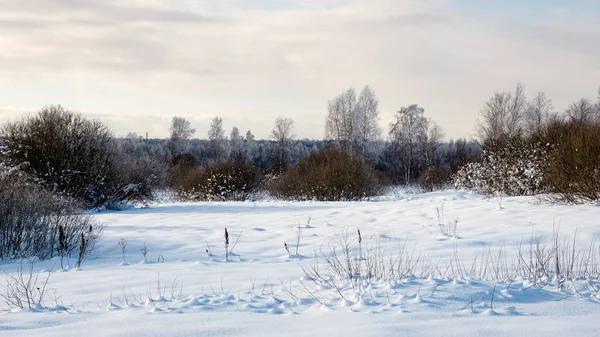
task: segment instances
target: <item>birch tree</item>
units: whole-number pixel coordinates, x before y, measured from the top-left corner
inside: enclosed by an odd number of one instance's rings
[[[280,172],[280,173],[284,171],[287,165],[287,150],[286,148],[288,143],[293,137],[292,133],[293,125],[293,120],[289,118],[278,117],[275,121],[275,125],[271,132],[271,137],[275,142],[275,148],[277,155],[277,161],[275,166],[275,170]]]
[[[522,125],[527,105],[527,100],[524,91],[523,85],[518,83],[514,93],[509,91],[501,92],[497,92],[486,102],[484,107],[480,112],[480,116],[477,121],[476,129],[479,137],[483,142],[489,142],[502,141],[515,136],[521,133],[523,128]]]
[[[234,126],[231,131],[229,139],[230,143],[230,147],[231,149],[230,154],[232,158],[241,158],[245,157],[244,144],[244,137],[240,134],[239,129],[235,126]]]
[[[172,123],[170,129],[169,148],[173,156],[177,156],[183,154],[189,150],[189,141],[191,137],[195,134],[196,130],[191,127],[191,123],[185,118],[180,116],[172,117]]]
[[[348,89],[328,102],[328,111],[326,119],[325,136],[325,140],[333,140],[342,144],[347,150],[358,152],[364,155],[367,150],[368,143],[378,139],[381,134],[381,129],[378,124],[379,117],[378,100],[374,92],[369,86],[365,86],[358,97],[353,87]]]
[[[423,128],[419,137],[418,138],[420,142],[419,146],[421,150],[423,163],[425,169],[429,169],[435,167],[435,154],[437,150],[441,144],[442,139],[444,135],[442,128],[436,123],[428,118],[423,121]]]
[[[550,120],[554,109],[551,100],[547,98],[544,92],[538,92],[534,97],[529,103],[528,108],[524,116],[525,126],[526,130],[529,134],[533,134],[540,131],[543,126],[547,124]]]
[[[354,137],[354,129],[356,117],[357,96],[353,87],[345,91],[341,94],[328,102],[328,112],[326,120],[325,137],[326,140],[334,140],[339,142],[346,148],[351,150]]]
[[[568,118],[575,123],[580,124],[588,124],[595,120],[597,115],[597,110],[589,99],[583,98],[578,101],[570,105],[565,112]]]
[[[426,120],[424,116],[424,109],[415,104],[403,107],[395,114],[395,122],[390,124],[390,137],[394,146],[401,155],[404,168],[405,182],[406,184],[410,183],[413,174],[412,170],[415,163],[415,157],[417,152],[417,148],[423,137],[424,130],[426,130]]]
[[[356,125],[355,130],[355,141],[358,145],[358,149],[363,156],[365,155],[368,149],[368,144],[380,138],[381,134],[381,129],[378,123],[379,119],[379,110],[378,106],[379,102],[373,90],[369,86],[365,86],[358,98],[355,113],[355,121]]]
[[[224,129],[222,123],[222,119],[219,117],[215,117],[211,122],[210,128],[208,132],[209,144],[209,153],[211,158],[216,162],[223,160],[227,157],[227,140]]]
[[[259,157],[257,141],[256,142],[254,134],[252,134],[251,130],[247,130],[247,131],[243,140],[244,153],[245,153],[247,159],[251,161],[251,162],[255,162]]]

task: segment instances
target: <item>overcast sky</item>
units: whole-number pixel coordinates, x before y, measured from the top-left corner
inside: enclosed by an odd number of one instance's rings
[[[323,138],[327,101],[348,87],[360,89],[368,83],[380,98],[381,122],[385,136],[394,112],[403,106],[416,103],[424,107],[426,114],[440,124],[448,137],[471,136],[479,110],[494,91],[513,89],[519,80],[524,84],[529,95],[543,89],[559,111],[584,96],[595,100],[600,82],[600,0],[465,0],[320,0],[0,0],[0,123],[35,112],[45,105],[56,103],[106,122],[120,137],[130,132],[149,133],[150,137],[167,137],[171,118],[179,115],[188,118],[197,130],[196,137],[206,138],[209,122],[215,116],[221,116],[228,131],[235,125],[243,132],[250,128],[258,138],[266,138],[277,116],[294,118],[297,138]]]

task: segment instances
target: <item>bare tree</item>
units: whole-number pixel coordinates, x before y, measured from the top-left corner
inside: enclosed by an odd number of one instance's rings
[[[191,123],[185,118],[180,116],[178,118],[177,116],[172,118],[172,124],[170,130],[171,134],[171,138],[176,139],[189,139],[195,134],[196,130],[191,127]]]
[[[252,134],[251,130],[247,130],[244,141],[243,140],[244,151],[247,159],[251,161],[253,161],[260,156],[257,152],[258,148],[257,140],[256,142],[254,134]]]
[[[357,102],[357,97],[354,88],[349,88],[341,94],[328,102],[328,113],[326,118],[325,139],[338,141],[344,145],[347,149],[352,150],[355,139],[356,110]]]
[[[524,118],[526,130],[529,134],[532,134],[540,131],[543,126],[547,124],[550,120],[553,113],[554,108],[550,99],[546,97],[545,93],[541,91],[537,93],[533,99],[529,103],[528,109],[526,111]]]
[[[237,140],[244,139],[243,135],[242,137],[237,126],[234,126],[230,134],[230,140]]]
[[[413,168],[418,145],[423,136],[425,128],[426,120],[424,116],[424,109],[415,104],[403,107],[395,115],[395,122],[390,124],[390,136],[393,143],[397,150],[401,152],[403,158],[405,179],[406,184],[410,183],[412,176],[412,168]]]
[[[293,138],[292,132],[293,126],[293,120],[289,118],[278,117],[275,121],[275,125],[271,133],[271,137],[276,143],[276,149],[278,158],[277,169],[281,172],[285,169],[286,163],[286,146],[289,141]]]
[[[520,83],[518,83],[515,90],[508,114],[508,120],[507,118],[506,128],[509,135],[516,135],[522,131],[522,123],[527,107],[527,99],[524,92],[524,86]]]
[[[222,118],[218,117],[216,117],[212,119],[208,135],[209,139],[209,140],[218,139],[225,139],[225,135],[224,130],[222,123]]]
[[[489,140],[495,140],[504,138],[505,133],[504,124],[504,117],[510,103],[511,95],[509,92],[497,92],[485,103],[485,107],[480,113],[480,117],[477,121],[477,125],[476,127],[479,138],[484,141]]]
[[[255,140],[255,138],[254,134],[252,134],[251,130],[247,130],[247,132],[245,138],[246,141],[251,141]]]
[[[587,124],[593,121],[596,117],[597,112],[594,106],[591,101],[585,98],[583,98],[578,101],[570,105],[565,112],[568,118],[572,121],[579,124]]]
[[[221,161],[227,157],[227,140],[225,136],[225,132],[222,124],[222,120],[220,117],[216,117],[211,121],[210,128],[208,133],[209,143],[209,153],[212,158],[215,162]]]
[[[244,149],[244,137],[240,135],[239,129],[235,126],[234,126],[230,134],[231,157],[236,158],[244,157],[245,156]]]
[[[422,151],[423,156],[424,166],[427,169],[432,168],[435,164],[434,162],[435,154],[437,150],[441,144],[442,139],[444,135],[442,128],[432,120],[428,118],[423,122],[423,128],[422,133],[419,138],[420,144],[419,144]]]
[[[501,141],[515,136],[522,132],[522,124],[527,106],[527,101],[524,92],[523,84],[518,83],[514,93],[510,92],[496,92],[486,103],[484,107],[480,112],[480,116],[477,121],[477,132],[481,140],[485,142],[494,141]]]
[[[342,109],[343,141],[344,139],[345,144],[350,151],[354,150],[354,146],[356,127],[356,113],[357,99],[355,90],[352,88],[346,91],[346,92],[342,97],[341,103]]]
[[[547,125],[563,122],[565,118],[564,114],[561,113],[557,111],[554,111],[548,115]]]
[[[373,90],[369,86],[365,86],[359,95],[355,111],[355,121],[356,125],[355,130],[355,140],[359,147],[360,152],[364,156],[367,150],[368,143],[377,140],[381,135],[381,129],[378,124],[379,116],[379,111],[378,106],[379,102]]]
[[[379,117],[378,100],[374,92],[369,86],[365,86],[358,97],[354,88],[350,88],[345,91],[328,102],[328,113],[326,118],[325,139],[330,140],[334,140],[342,144],[347,150],[359,152],[364,155],[367,150],[368,143],[378,139],[381,134],[381,129],[378,124]]]
[[[325,132],[325,140],[341,140],[343,137],[343,132],[342,134],[343,126],[342,103],[341,96],[338,96],[328,102],[328,111],[326,119]]]
[[[180,155],[188,151],[189,147],[189,139],[195,134],[196,130],[191,127],[191,123],[185,118],[180,116],[178,118],[177,116],[172,118],[172,123],[170,129],[169,147],[173,156]]]

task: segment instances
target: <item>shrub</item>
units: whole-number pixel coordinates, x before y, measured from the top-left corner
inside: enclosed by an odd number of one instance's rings
[[[499,146],[494,146],[483,151],[479,161],[466,164],[453,176],[455,188],[466,189],[489,195],[501,196],[506,195],[531,195],[543,191],[543,179],[544,169],[548,156],[548,148],[539,144],[529,144],[520,139],[514,139]]]
[[[102,233],[102,226],[95,223],[90,216],[81,213],[77,204],[64,198],[60,198],[34,184],[28,183],[25,179],[14,174],[4,174],[0,173],[0,260],[36,256],[41,259],[50,258],[57,255],[68,257],[77,252],[82,246],[85,250],[83,256],[88,255]],[[82,238],[87,242],[83,245],[81,243]]]
[[[165,187],[167,182],[167,165],[163,162],[155,158],[148,156],[144,156],[137,158],[129,158],[125,161],[124,178],[126,182],[129,182],[131,188],[123,190],[123,194],[119,196],[119,200],[139,201],[144,202],[154,199],[154,192],[158,189]]]
[[[451,179],[451,170],[447,167],[439,167],[437,168],[432,168],[424,172],[422,176],[420,177],[419,182],[420,187],[426,192],[430,192],[442,189],[446,187],[450,183]]]
[[[272,194],[280,198],[300,200],[319,200],[323,201],[358,200],[381,193],[381,187],[374,171],[361,157],[350,153],[338,148],[331,147],[311,153],[268,186]]]
[[[545,167],[544,183],[548,190],[560,199],[571,202],[586,201],[592,201],[600,199],[600,124],[596,123],[584,124],[573,122],[559,122],[548,126],[541,136],[543,141],[553,145],[549,158],[548,163]]]
[[[5,271],[6,280],[3,293],[0,293],[0,296],[10,308],[30,309],[44,307],[44,300],[50,290],[48,287],[49,280],[53,272],[49,269],[45,276],[41,276],[41,272],[37,273],[34,272],[34,262],[30,263],[28,268],[23,267],[23,260],[14,274]],[[59,299],[55,297],[55,303]]]
[[[100,122],[84,118],[81,114],[74,113],[57,106],[50,106],[42,109],[37,115],[6,124],[0,131],[0,138],[4,141],[6,149],[3,156],[9,166],[17,166],[43,186],[66,197],[74,198],[89,207],[95,207],[113,201],[114,195],[123,186],[121,168],[119,161],[119,150],[108,128]]]
[[[235,161],[232,160],[197,169],[188,169],[184,166],[176,168],[179,173],[177,176],[175,189],[180,197],[186,199],[202,201],[240,201],[247,200],[255,193],[261,182],[261,175],[260,171],[247,161]]]

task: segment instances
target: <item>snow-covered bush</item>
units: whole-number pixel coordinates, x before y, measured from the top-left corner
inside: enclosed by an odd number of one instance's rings
[[[466,164],[452,177],[456,188],[470,190],[489,195],[501,196],[506,195],[531,195],[543,191],[544,169],[548,159],[548,146],[537,144],[531,145],[521,140],[514,140],[490,150],[484,150],[479,161]]]
[[[51,106],[41,109],[38,114],[13,122],[9,122],[0,129],[0,138],[4,147],[2,159],[7,167],[17,167],[32,178],[37,183],[49,190],[69,198],[73,198],[89,207],[95,207],[113,201],[114,195],[123,185],[122,167],[119,149],[109,129],[101,122],[84,118],[81,114],[71,112],[59,106]]]
[[[303,159],[295,166],[291,168],[268,186],[273,195],[286,199],[331,201],[346,200],[358,200],[368,197],[378,195],[381,191],[381,186],[373,169],[359,156],[337,148],[332,147],[312,153]]]
[[[204,201],[239,201],[248,200],[257,190],[260,185],[262,175],[259,170],[246,161],[237,161],[231,160],[204,168],[189,170],[185,176],[180,179],[179,184],[175,188],[178,196],[184,199]]]

